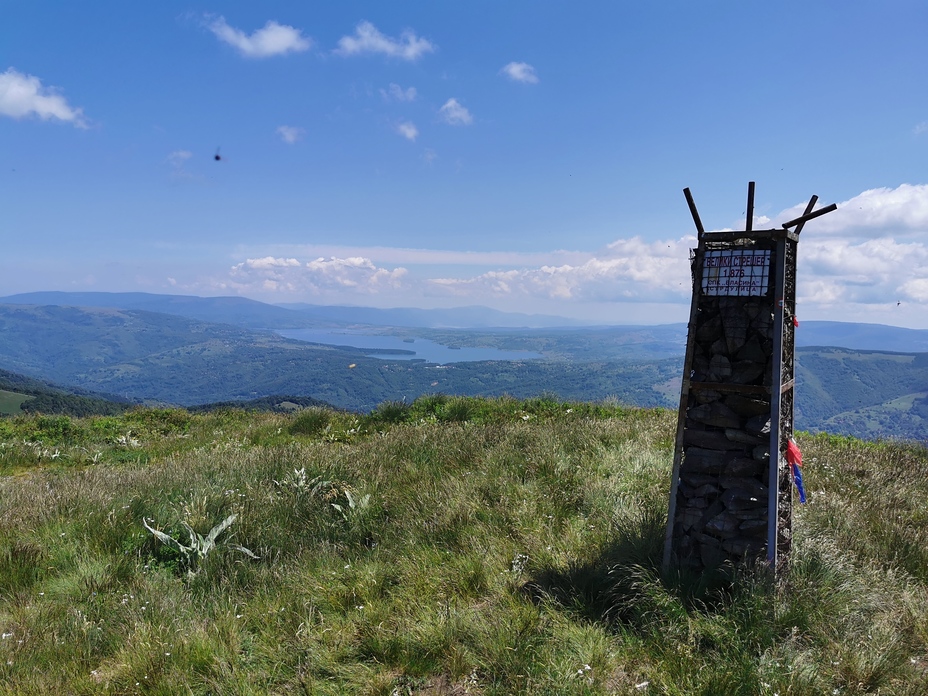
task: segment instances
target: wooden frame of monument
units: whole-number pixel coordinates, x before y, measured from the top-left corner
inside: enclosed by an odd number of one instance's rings
[[[799,236],[805,223],[838,208],[835,204],[813,211],[818,196],[813,196],[802,215],[776,229],[753,230],[754,182],[749,182],[745,231],[705,232],[689,188],[683,190],[697,230],[697,248],[691,251],[693,291],[681,391],[663,561],[665,570],[673,566],[705,571],[727,562],[738,563],[750,558],[764,558],[776,573],[786,567],[791,543],[792,477],[784,455],[793,431],[796,261]]]

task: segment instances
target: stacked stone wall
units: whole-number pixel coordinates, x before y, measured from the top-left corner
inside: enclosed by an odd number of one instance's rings
[[[682,565],[698,570],[715,567],[725,560],[762,555],[767,546],[771,409],[770,389],[773,370],[774,311],[772,295],[758,297],[701,297],[695,319],[689,392],[686,408],[673,531],[675,559]]]

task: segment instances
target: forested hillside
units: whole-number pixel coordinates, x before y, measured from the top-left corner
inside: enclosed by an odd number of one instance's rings
[[[133,406],[136,402],[106,394],[98,394],[80,389],[69,389],[0,369],[0,414],[11,415],[26,413],[63,414],[73,416],[106,415],[116,415]]]
[[[544,356],[539,360],[436,363],[372,357],[377,351],[308,343],[264,332],[147,311],[94,308],[0,305],[0,367],[81,390],[119,395],[121,400],[192,406],[215,402],[248,401],[280,394],[313,399],[341,408],[367,412],[384,401],[410,401],[429,393],[527,398],[548,393],[563,399],[598,401],[610,399],[628,405],[677,407],[683,358],[675,327],[618,327],[610,329],[474,332],[435,331],[429,335],[437,340],[462,341],[468,334],[472,345],[536,351]],[[876,439],[883,437],[928,441],[928,354],[807,347],[797,349],[796,428]],[[5,410],[57,408],[51,402],[17,397],[11,388]]]

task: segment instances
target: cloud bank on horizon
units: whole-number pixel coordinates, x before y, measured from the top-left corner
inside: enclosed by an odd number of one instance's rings
[[[343,249],[344,256],[317,257],[308,261],[270,256],[246,259],[233,266],[228,276],[215,278],[190,286],[193,290],[234,292],[247,295],[363,305],[376,295],[401,303],[420,296],[440,300],[453,299],[455,304],[501,304],[511,308],[550,301],[575,304],[632,303],[665,304],[687,307],[691,293],[689,251],[697,243],[694,235],[649,242],[637,237],[618,239],[596,252],[548,252],[550,263],[538,263],[545,254],[489,253],[476,258],[469,254],[448,254],[437,250]],[[809,223],[800,243],[797,300],[802,312],[818,319],[831,317],[836,306],[848,308],[858,320],[889,321],[886,311],[903,314],[928,311],[928,245],[924,238],[928,225],[928,185],[905,185],[869,190],[840,203],[837,211]],[[753,229],[773,229],[803,213],[804,203],[782,211],[773,218],[755,217]],[[490,266],[487,271],[470,275],[450,272],[479,264]],[[570,263],[557,261],[567,255],[572,256]],[[390,267],[382,260],[386,258],[398,265]],[[903,302],[907,308],[896,312]]]

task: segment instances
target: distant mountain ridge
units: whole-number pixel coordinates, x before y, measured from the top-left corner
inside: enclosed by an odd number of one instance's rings
[[[801,347],[820,346],[833,346],[859,350],[885,350],[899,352],[928,352],[928,330],[911,329],[886,325],[863,323],[854,323],[830,321],[802,321],[796,332],[796,345]]]
[[[205,297],[134,292],[127,293],[41,291],[0,297],[0,303],[129,309],[164,313],[212,322],[227,323],[253,329],[288,329],[365,324],[377,326],[440,328],[534,328],[584,326],[590,323],[557,316],[513,313],[476,306],[442,309],[395,308],[384,309],[367,307],[314,305],[302,303],[288,304],[270,304],[237,296]]]
[[[320,323],[300,313],[273,305],[241,297],[205,297],[134,292],[128,293],[45,291],[19,294],[0,298],[0,303],[11,304],[68,306],[73,307],[107,308],[155,312],[215,323],[226,323],[250,329],[273,328],[314,328]]]
[[[624,335],[631,329],[659,334],[663,347],[677,345],[683,355],[686,336],[686,324],[680,323],[648,326],[596,325],[556,316],[513,313],[475,306],[444,309],[393,308],[312,305],[303,303],[269,304],[241,297],[205,297],[134,292],[125,293],[43,291],[0,297],[0,303],[15,304],[110,308],[164,313],[207,322],[232,324],[243,328],[272,330],[343,327],[356,325],[456,331],[455,340],[460,341],[466,331],[491,329],[530,330],[549,329],[558,331],[595,332],[604,340],[613,340],[613,329],[620,329]],[[796,333],[796,347],[827,346],[872,351],[928,352],[928,330],[876,324],[827,321],[803,321]]]
[[[379,308],[348,306],[326,306],[301,303],[277,305],[315,317],[365,324],[411,328],[472,329],[499,328],[553,328],[589,326],[593,323],[550,315],[505,312],[481,306],[471,306],[441,309],[399,308]]]

